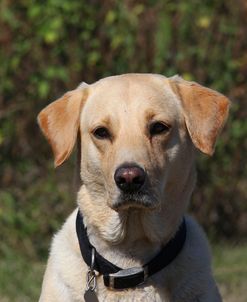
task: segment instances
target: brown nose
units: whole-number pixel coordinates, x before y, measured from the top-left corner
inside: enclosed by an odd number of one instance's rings
[[[144,184],[146,178],[146,174],[144,170],[140,167],[136,165],[123,165],[116,170],[114,175],[114,179],[119,189],[124,192],[136,192],[141,189],[141,188]]]

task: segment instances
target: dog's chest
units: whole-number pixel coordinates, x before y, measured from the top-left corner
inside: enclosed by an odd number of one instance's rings
[[[112,302],[117,302],[115,301],[124,302],[130,302],[134,301],[147,302],[166,302],[159,294],[152,291],[144,290],[146,291],[140,292],[124,292],[120,294],[121,293],[109,293],[101,295],[98,298],[99,302],[103,301]]]
[[[164,287],[160,286],[156,286],[145,284],[147,285],[140,286],[134,289],[122,290],[111,290],[104,286],[102,278],[99,278],[97,282],[97,289],[95,293],[99,302],[107,301],[108,302],[117,302],[115,301],[124,302],[140,301],[143,302],[169,302],[168,296],[165,291]],[[84,302],[91,302],[91,300],[89,299]]]

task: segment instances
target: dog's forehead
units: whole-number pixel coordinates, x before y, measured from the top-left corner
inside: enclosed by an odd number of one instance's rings
[[[170,89],[168,84],[168,79],[162,76],[149,74],[124,74],[124,75],[108,77],[101,80],[92,85],[92,93],[94,98],[98,98],[100,102],[103,98],[104,102],[108,100],[113,101],[114,99],[131,103],[136,102],[141,99],[147,99],[151,98],[156,99],[164,98]]]
[[[105,78],[90,86],[90,91],[88,101],[86,102],[84,110],[87,116],[91,116],[91,119],[98,116],[102,116],[102,113],[107,114],[113,114],[120,115],[124,112],[140,114],[149,110],[156,111],[162,111],[163,108],[165,114],[175,117],[180,109],[180,103],[171,89],[167,78],[159,75],[147,74],[125,74],[127,75],[116,76]]]

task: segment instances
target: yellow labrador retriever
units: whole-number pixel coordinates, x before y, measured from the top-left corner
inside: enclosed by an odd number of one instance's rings
[[[80,173],[82,182],[77,199],[78,207],[69,217],[62,228],[54,237],[40,297],[40,302],[104,301],[115,301],[216,302],[221,301],[211,270],[210,253],[205,235],[196,222],[185,214],[195,183],[195,157],[197,149],[209,155],[213,154],[217,137],[227,117],[229,104],[228,99],[217,92],[193,82],[188,82],[177,76],[170,78],[153,74],[127,74],[105,78],[91,85],[83,83],[76,89],[67,93],[61,98],[47,106],[38,116],[39,125],[51,145],[55,159],[55,166],[59,166],[68,158],[79,135],[81,142],[81,150]]]

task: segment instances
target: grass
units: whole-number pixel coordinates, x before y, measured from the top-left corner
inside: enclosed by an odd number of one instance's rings
[[[46,265],[44,262],[32,261],[22,256],[18,256],[18,252],[0,260],[0,302],[25,302],[38,301],[39,294],[44,271]],[[247,245],[241,246],[220,246],[218,245],[213,248],[214,259],[213,263],[215,276],[220,287],[220,290],[223,296],[224,302],[246,302],[247,272]]]
[[[39,262],[30,261],[30,259],[27,259],[22,256],[18,256],[17,252],[15,257],[12,255],[7,257],[0,260],[0,302],[29,302],[38,301],[43,275],[45,268],[45,263]]]
[[[223,297],[223,302],[246,302],[247,300],[246,296],[247,278],[247,245],[239,246],[229,246],[225,245],[223,246],[218,246],[214,247],[213,252],[214,258],[213,262],[214,268],[214,273],[220,288],[221,293]]]

